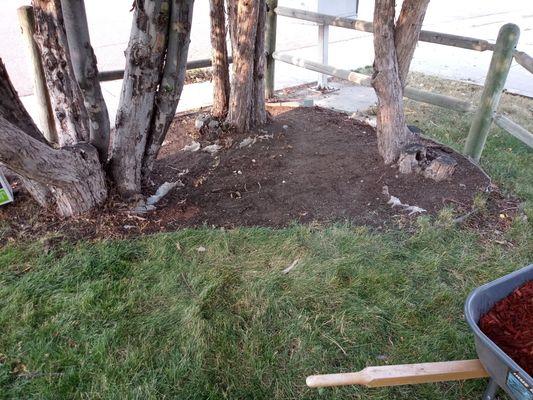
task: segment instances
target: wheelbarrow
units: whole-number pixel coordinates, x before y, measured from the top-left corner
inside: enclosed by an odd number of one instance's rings
[[[533,278],[533,264],[477,288],[467,298],[464,309],[466,321],[473,332],[478,359],[415,364],[393,365],[368,367],[358,372],[307,376],[306,382],[309,387],[324,387],[350,385],[363,385],[369,387],[378,387],[427,383],[471,379],[489,377],[489,382],[482,399],[487,400],[493,400],[499,386],[514,400],[533,400],[533,378],[529,375],[481,331],[478,325],[479,318],[490,310],[495,303],[506,297],[517,288]]]

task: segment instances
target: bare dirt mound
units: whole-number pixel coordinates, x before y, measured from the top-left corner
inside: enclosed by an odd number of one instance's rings
[[[215,158],[204,152],[191,152],[175,151],[183,147],[184,139],[198,134],[194,126],[194,115],[182,118],[167,140],[170,144],[163,150],[154,175],[155,186],[167,181],[175,181],[182,170],[188,168],[190,172],[185,177],[186,188],[175,192],[166,200],[170,204],[182,203],[182,211],[187,215],[188,223],[222,226],[258,225],[265,226],[283,226],[293,222],[348,220],[361,224],[379,225],[395,214],[404,214],[401,207],[392,208],[387,202],[389,198],[383,192],[383,187],[387,185],[389,193],[407,204],[417,206],[433,213],[450,203],[469,207],[476,192],[486,190],[490,182],[482,171],[461,156],[454,154],[458,164],[452,180],[438,183],[415,174],[400,175],[396,166],[385,166],[377,151],[375,132],[372,127],[362,124],[342,113],[316,107],[312,108],[271,108],[276,119],[263,130],[234,138],[231,148],[220,151]],[[240,144],[246,137],[257,138],[254,144],[239,149]],[[210,143],[214,138],[201,135],[202,147]]]
[[[301,223],[342,221],[379,226],[387,225],[394,216],[408,217],[409,211],[386,203],[391,198],[382,192],[386,185],[390,194],[400,199],[402,203],[422,208],[432,215],[449,203],[462,210],[469,211],[475,193],[486,190],[490,183],[485,174],[462,156],[452,153],[458,164],[451,181],[437,182],[416,174],[402,175],[395,166],[385,166],[377,151],[375,132],[372,127],[360,123],[344,114],[320,108],[295,108],[271,107],[273,121],[262,129],[242,135],[230,135],[220,129],[203,129],[201,133],[194,127],[196,115],[192,114],[177,118],[163,147],[152,178],[154,184],[144,189],[147,195],[153,194],[161,183],[182,180],[185,186],[172,191],[157,206],[157,210],[141,215],[133,214],[126,205],[111,201],[103,208],[82,217],[69,220],[59,220],[49,211],[42,211],[26,196],[20,195],[15,204],[0,209],[0,221],[10,226],[12,231],[32,233],[55,230],[86,237],[149,233],[176,229],[185,226],[259,226],[282,227],[297,221]],[[204,147],[216,143],[223,147],[214,155],[202,150],[193,152],[181,150],[195,139]],[[448,153],[452,151],[433,143],[429,145]],[[241,143],[248,137],[253,143],[246,146]]]

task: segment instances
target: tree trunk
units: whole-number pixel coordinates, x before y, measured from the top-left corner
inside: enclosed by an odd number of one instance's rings
[[[186,72],[188,52],[192,22],[194,0],[172,0],[171,5],[169,31],[167,51],[163,75],[155,100],[155,111],[151,123],[142,168],[143,177],[147,178],[153,167],[154,163],[167,132],[174,118],[182,91]]]
[[[230,42],[232,50],[232,55],[236,54],[235,45],[238,41],[237,36],[237,26],[238,28],[237,20],[238,6],[239,0],[227,0],[226,3],[227,8],[228,28],[229,33],[230,37]]]
[[[374,48],[375,52],[374,71],[372,78],[372,83],[378,98],[377,129],[378,149],[386,164],[394,163],[398,158],[402,150],[412,139],[412,135],[406,125],[403,106],[403,90],[399,74],[399,70],[395,45],[395,31],[394,27],[395,5],[395,0],[376,0],[374,14]]]
[[[32,196],[41,206],[46,207],[56,205],[60,214],[64,216],[69,216],[81,213],[103,202],[107,196],[104,173],[101,168],[95,148],[88,144],[79,144],[75,146],[57,150],[52,149],[23,106],[10,80],[2,60],[0,58],[0,162],[22,177],[26,188]]]
[[[213,104],[211,113],[214,118],[225,118],[227,114],[228,110],[230,91],[229,66],[226,37],[225,15],[224,10],[224,0],[210,0],[211,37],[212,53],[212,71],[213,93]]]
[[[55,119],[59,142],[59,146],[70,145],[90,139],[87,123],[87,113],[84,106],[80,90],[76,84],[68,46],[61,7],[60,0],[32,0],[34,11],[36,27],[35,39],[40,48],[44,71]]]
[[[395,42],[400,80],[403,88],[405,87],[408,73],[411,62],[419,37],[425,15],[430,0],[404,0],[402,6],[400,14],[396,22],[395,35]]]
[[[7,71],[1,59],[0,60],[0,115],[36,140],[46,144],[47,141],[36,126],[24,107],[8,76]],[[21,177],[25,188],[36,201],[42,206],[48,206],[51,193],[47,187],[31,180]]]
[[[60,215],[65,216],[72,216],[86,211],[102,203],[107,197],[104,174],[101,168],[97,151],[91,144],[83,143],[66,147],[56,150],[28,135],[6,119],[0,116],[0,161],[21,176],[49,187],[52,197]]]
[[[155,96],[162,74],[162,68],[166,45],[169,17],[169,6],[166,0],[136,0],[134,16],[129,44],[126,53],[126,65],[120,101],[116,119],[116,130],[114,138],[110,163],[112,176],[118,191],[123,198],[136,197],[141,191],[141,168],[153,114]]]
[[[265,44],[265,33],[267,8],[265,0],[259,0],[259,7],[257,28],[257,32],[255,40],[254,68],[253,81],[252,113],[252,125],[257,126],[264,124],[267,120],[265,104],[265,67],[266,63]]]
[[[84,103],[89,119],[90,141],[98,150],[102,162],[106,163],[110,137],[110,122],[107,109],[98,78],[97,61],[90,40],[85,9],[84,0],[61,0],[64,21],[74,73],[79,87],[83,96]]]
[[[259,99],[264,96],[264,39],[256,36],[264,36],[264,22],[266,18],[266,8],[263,0],[240,0],[232,6],[236,8],[236,17],[234,8],[228,13],[233,16],[230,20],[230,28],[232,32],[233,64],[234,71],[227,122],[239,132],[243,132],[266,118],[266,114],[264,110],[264,99]],[[258,91],[262,87],[262,94]],[[237,18],[232,23],[231,20]]]

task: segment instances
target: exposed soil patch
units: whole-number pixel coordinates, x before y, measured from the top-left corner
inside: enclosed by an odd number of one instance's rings
[[[517,289],[507,297],[496,303],[490,311],[480,319],[479,326],[484,333],[531,376],[533,376],[533,281],[529,281]]]
[[[460,212],[470,211],[475,193],[487,190],[490,183],[484,173],[466,159],[449,149],[431,142],[425,144],[453,156],[459,162],[451,180],[438,183],[417,174],[401,175],[396,166],[385,166],[377,151],[374,129],[340,113],[320,108],[296,108],[270,107],[273,121],[262,129],[243,135],[232,135],[220,129],[202,129],[201,133],[194,126],[196,115],[192,114],[177,118],[163,147],[152,178],[153,184],[144,191],[149,196],[163,183],[182,180],[185,186],[174,190],[157,205],[157,210],[141,215],[133,214],[127,205],[111,200],[101,209],[82,217],[68,220],[59,220],[53,213],[41,210],[23,194],[18,196],[15,204],[0,208],[0,223],[4,224],[8,236],[60,230],[63,235],[98,237],[132,235],[177,229],[186,226],[260,226],[281,227],[296,222],[302,223],[344,221],[383,227],[396,218],[413,218],[416,213],[409,217],[409,211],[399,207],[391,208],[389,195],[384,194],[384,186],[388,187],[388,193],[400,199],[402,203],[422,208],[432,215],[447,205],[452,205]],[[214,155],[201,150],[194,152],[181,150],[195,139],[204,147],[216,143],[223,147]],[[256,140],[252,145],[240,147],[245,138]]]

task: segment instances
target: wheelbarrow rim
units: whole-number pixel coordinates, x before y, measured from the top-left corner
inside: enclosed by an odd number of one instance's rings
[[[465,303],[464,310],[465,317],[470,328],[476,334],[477,338],[494,351],[499,358],[505,361],[509,368],[531,379],[531,376],[495,343],[479,328],[478,324],[471,312],[473,299],[483,291],[490,287],[517,277],[525,272],[533,269],[533,264],[530,265],[513,272],[497,279],[482,285],[473,290],[469,295]],[[491,376],[490,366],[485,365],[481,359],[480,360]]]

